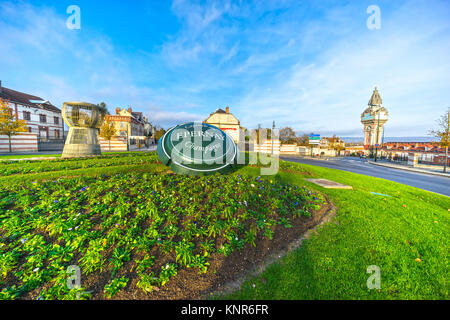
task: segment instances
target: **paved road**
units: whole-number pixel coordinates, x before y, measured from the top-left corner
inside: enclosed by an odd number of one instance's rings
[[[384,167],[368,164],[366,160],[357,158],[339,158],[327,160],[315,160],[298,157],[280,157],[284,160],[330,168],[357,173],[389,180],[403,184],[438,193],[443,195],[450,196],[450,178],[438,176],[435,176]]]

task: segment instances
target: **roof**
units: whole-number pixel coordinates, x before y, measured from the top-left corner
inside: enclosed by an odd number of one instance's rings
[[[238,120],[236,116],[229,112],[227,112],[220,108],[217,109],[217,110],[209,115],[208,118],[202,122],[209,123],[213,124],[213,122],[208,122],[209,119],[216,114],[225,114],[230,116],[236,120],[238,125],[240,125],[240,121]],[[230,125],[234,125],[236,123],[230,122],[229,123]],[[223,122],[222,124],[224,124]]]
[[[222,110],[224,109],[219,108],[213,113],[211,113],[211,115],[217,113],[227,114],[226,113],[226,111]]]
[[[42,109],[57,112],[61,112],[61,110],[53,105],[48,101],[41,98],[37,96],[35,96],[21,92],[1,86],[0,98],[13,102],[22,104],[29,105]]]
[[[142,120],[142,112],[132,112],[132,116],[137,119],[140,120]]]

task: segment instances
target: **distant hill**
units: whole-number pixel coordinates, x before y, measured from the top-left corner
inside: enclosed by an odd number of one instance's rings
[[[437,140],[437,138],[433,137],[384,137],[384,142],[432,142]],[[364,138],[362,137],[339,137],[346,143],[363,143]]]

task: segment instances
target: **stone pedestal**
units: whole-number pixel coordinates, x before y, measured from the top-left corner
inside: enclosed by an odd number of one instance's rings
[[[69,131],[61,158],[87,157],[101,155],[101,149],[98,138],[99,130],[105,117],[106,112],[106,108],[101,106],[83,102],[64,102],[62,110],[62,117],[69,127]]]

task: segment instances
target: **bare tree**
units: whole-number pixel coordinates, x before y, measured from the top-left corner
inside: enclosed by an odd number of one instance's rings
[[[445,114],[442,115],[437,121],[438,125],[438,129],[436,130],[432,130],[431,129],[430,134],[436,137],[440,138],[440,145],[445,148],[445,152],[444,167],[443,172],[446,172],[447,165],[448,159],[448,149],[450,141],[450,109],[449,107]]]
[[[303,146],[308,146],[309,144],[309,134],[302,134],[301,136],[296,139],[298,145]]]
[[[279,133],[280,141],[283,143],[295,143],[297,138],[296,135],[295,131],[290,127],[285,127],[281,129],[280,129]]]

